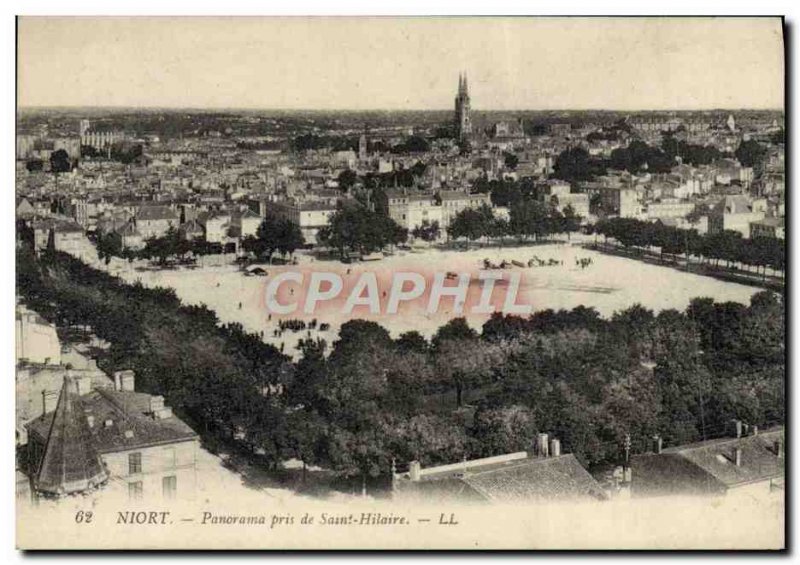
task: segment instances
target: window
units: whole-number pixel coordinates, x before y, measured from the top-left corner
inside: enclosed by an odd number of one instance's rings
[[[177,487],[177,476],[165,476],[162,480],[162,490],[164,498],[171,499],[175,498]]]
[[[135,482],[128,483],[129,498],[134,499],[141,499],[143,495],[143,484],[140,480]]]
[[[174,447],[169,447],[164,449],[164,463],[165,467],[169,469],[177,467],[176,451]]]
[[[128,457],[129,465],[129,475],[137,474],[142,472],[142,457],[140,451],[135,453],[130,453]]]

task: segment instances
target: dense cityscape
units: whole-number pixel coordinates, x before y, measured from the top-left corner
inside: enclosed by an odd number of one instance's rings
[[[19,499],[48,501],[117,489],[132,498],[188,496],[211,486],[315,497],[447,497],[486,502],[573,499],[605,500],[665,493],[719,495],[742,488],[782,494],[785,408],[785,133],[783,112],[745,109],[667,112],[481,110],[466,72],[454,80],[453,111],[307,111],[21,108],[17,124],[17,491]],[[299,269],[327,269],[344,278],[382,270],[422,271],[436,267],[453,279],[462,271],[519,272],[534,313],[461,316],[458,310],[393,318],[357,314],[273,315],[264,308],[263,288],[276,274]]]

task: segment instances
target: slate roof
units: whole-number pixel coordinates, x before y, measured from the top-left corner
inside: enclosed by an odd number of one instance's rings
[[[82,227],[74,221],[70,219],[60,218],[46,218],[33,222],[33,229],[45,231],[53,230],[59,233],[75,233],[84,231]]]
[[[606,497],[600,486],[570,453],[556,457],[529,458],[512,465],[505,465],[483,470],[473,470],[467,473],[462,480],[491,501],[500,502],[510,502],[536,500],[542,501],[565,500],[584,498],[598,499]]]
[[[774,451],[775,441],[782,441],[783,428],[758,433],[758,435],[714,440],[664,449],[661,454],[674,454],[690,462],[721,483],[728,487],[780,477],[784,476],[784,462]],[[735,448],[741,449],[741,465],[735,466],[732,455]]]
[[[570,453],[554,457],[531,457],[524,454],[520,457],[497,462],[497,458],[487,458],[483,464],[481,460],[465,461],[463,469],[458,469],[458,465],[448,465],[423,470],[419,481],[412,481],[404,475],[399,489],[429,498],[456,498],[460,500],[479,500],[498,503],[547,502],[583,499],[588,500],[599,500],[607,497],[603,489]]]
[[[141,448],[196,439],[197,435],[190,427],[177,417],[173,416],[157,420],[145,413],[149,411],[151,395],[137,392],[121,392],[110,389],[96,389],[73,401],[80,406],[82,420],[86,422],[89,415],[94,418],[94,425],[89,429],[93,448],[100,454]],[[48,413],[33,421],[29,426],[29,431],[45,438],[53,417],[53,413]],[[111,425],[106,425],[106,421],[110,421]]]
[[[175,212],[170,208],[166,206],[143,206],[139,207],[136,213],[136,217],[137,221],[173,220],[178,220],[179,218],[176,212]]]
[[[740,195],[728,195],[715,206],[713,211],[716,213],[725,214],[744,214],[752,212],[752,202],[748,197]]]

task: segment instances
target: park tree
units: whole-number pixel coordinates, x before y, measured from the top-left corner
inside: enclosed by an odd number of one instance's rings
[[[380,250],[390,245],[398,245],[407,239],[408,232],[391,219],[356,203],[348,203],[339,205],[326,226],[319,231],[318,236],[319,241],[324,245],[338,250],[343,258],[347,251],[357,252],[365,254]]]
[[[262,221],[257,230],[255,237],[249,235],[243,242],[243,246],[246,251],[251,252],[259,256],[264,256],[271,263],[273,256],[277,251],[283,255],[290,255],[305,243],[301,230],[296,224],[274,214],[268,214]]]
[[[417,226],[411,231],[411,235],[416,238],[429,242],[435,241],[439,236],[441,231],[438,220],[431,221],[424,219],[421,224]]]
[[[124,248],[122,240],[122,236],[118,233],[113,231],[106,234],[102,234],[98,235],[96,247],[98,255],[101,260],[104,260],[107,266],[110,262],[112,257],[122,257]]]
[[[494,216],[490,207],[485,204],[478,209],[468,208],[460,211],[451,222],[447,229],[448,235],[455,239],[464,237],[471,241],[475,241],[483,237],[487,237],[493,234]]]
[[[481,407],[476,411],[470,432],[471,450],[473,456],[486,457],[531,450],[537,432],[537,428],[532,411],[524,406],[512,405],[499,408],[493,408]]]

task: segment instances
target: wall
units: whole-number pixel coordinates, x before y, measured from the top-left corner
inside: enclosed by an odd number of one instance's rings
[[[159,500],[164,498],[163,487],[163,477],[176,476],[176,498],[184,500],[192,497],[196,489],[196,461],[198,445],[197,439],[183,442],[132,450],[100,454],[109,472],[111,482],[115,483],[115,489],[121,489],[126,495],[129,483],[142,482],[143,500]],[[141,473],[129,474],[129,457],[130,453],[141,453]]]

